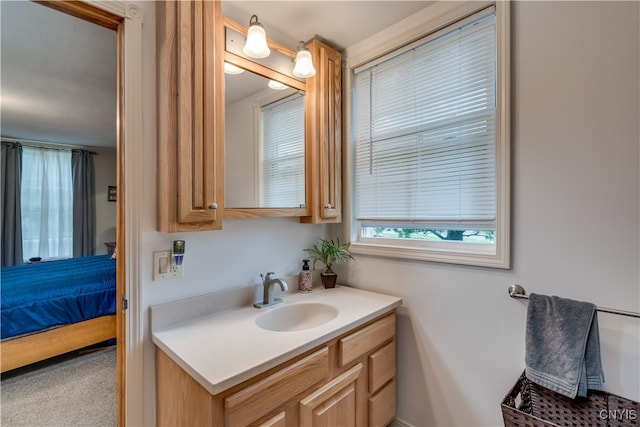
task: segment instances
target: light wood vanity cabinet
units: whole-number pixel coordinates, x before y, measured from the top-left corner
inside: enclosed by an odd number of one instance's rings
[[[396,412],[395,367],[395,311],[313,349],[304,354],[216,395],[212,395],[159,348],[156,353],[157,409],[157,424],[161,426],[174,426],[178,425],[238,427],[242,426],[283,427],[305,426],[382,427],[393,421]]]

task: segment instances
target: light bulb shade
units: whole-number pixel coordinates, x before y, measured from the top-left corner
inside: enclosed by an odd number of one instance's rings
[[[238,67],[232,64],[225,62],[224,63],[224,73],[227,74],[239,74],[244,72],[244,69]]]
[[[272,80],[271,79],[268,83],[268,87],[275,90],[283,90],[288,88],[288,86],[280,82]]]
[[[246,42],[243,48],[243,53],[247,56],[254,58],[264,58],[270,56],[270,50],[267,43],[266,33],[264,29],[257,19],[257,15],[253,15],[251,19],[247,34]]]
[[[303,49],[298,51],[296,57],[294,67],[292,72],[294,76],[304,78],[312,77],[317,73],[313,65],[311,53],[307,49]]]

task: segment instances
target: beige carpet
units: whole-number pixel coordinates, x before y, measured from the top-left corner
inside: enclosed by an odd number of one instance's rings
[[[74,426],[97,427],[116,425],[116,350],[114,346],[104,349],[78,356],[65,355],[51,360],[3,374],[0,384],[0,425],[4,427],[19,426],[42,427],[61,427]]]

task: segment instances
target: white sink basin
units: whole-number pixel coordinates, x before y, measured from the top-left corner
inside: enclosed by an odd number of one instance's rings
[[[308,302],[285,305],[271,310],[257,317],[255,323],[260,327],[267,330],[283,332],[304,330],[320,326],[334,319],[338,314],[338,309],[331,305],[323,303]]]

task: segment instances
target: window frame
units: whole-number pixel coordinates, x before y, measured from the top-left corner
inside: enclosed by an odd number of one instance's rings
[[[375,239],[360,239],[360,223],[356,221],[354,213],[355,199],[354,195],[355,177],[354,157],[355,143],[351,133],[353,99],[346,95],[344,112],[345,154],[345,197],[346,203],[345,239],[351,242],[351,250],[355,254],[424,261],[428,261],[506,269],[510,268],[511,197],[510,141],[510,5],[508,1],[472,2],[459,3],[437,2],[408,18],[384,30],[356,46],[346,51],[345,93],[351,94],[353,89],[354,69],[368,62],[449,25],[490,6],[495,6],[497,44],[496,49],[497,63],[496,166],[496,223],[495,244],[485,244],[436,241],[422,242],[406,239],[386,239],[382,241]]]

